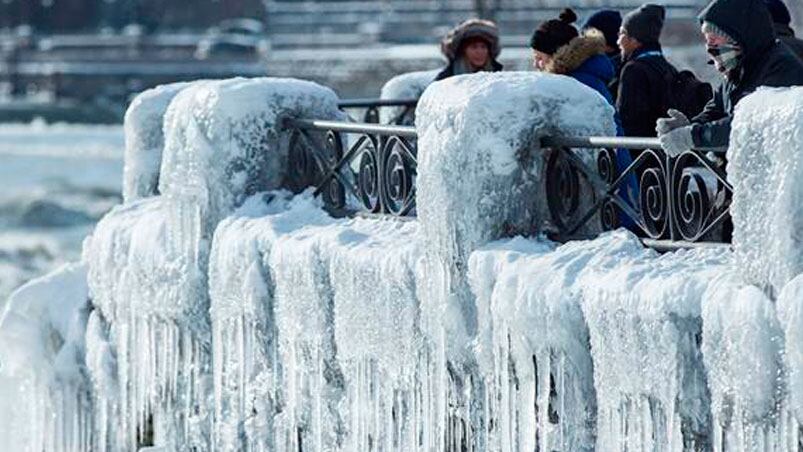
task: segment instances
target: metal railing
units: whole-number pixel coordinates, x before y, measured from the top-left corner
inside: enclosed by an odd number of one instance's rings
[[[411,98],[409,99],[353,99],[340,101],[338,105],[340,109],[348,112],[355,110],[359,111],[364,110],[362,120],[365,123],[379,124],[381,120],[380,110],[385,107],[385,111],[390,110],[386,124],[401,125],[412,125],[414,121],[414,113],[419,99]]]
[[[542,137],[540,144],[547,160],[544,172],[547,203],[550,216],[546,230],[552,238],[562,241],[587,238],[596,231],[626,227],[641,236],[646,244],[659,249],[670,249],[730,241],[729,209],[732,190],[724,171],[724,149],[689,150],[674,158],[665,156],[657,138],[597,137],[554,137]],[[285,124],[291,131],[289,188],[299,191],[312,185],[331,211],[345,214],[367,213],[403,217],[415,215],[415,186],[417,166],[417,135],[415,127],[302,119],[290,119]],[[414,107],[414,101],[375,101],[358,100],[341,103],[342,108],[377,108],[404,105]],[[617,153],[630,153],[633,161],[624,168],[617,164]]]

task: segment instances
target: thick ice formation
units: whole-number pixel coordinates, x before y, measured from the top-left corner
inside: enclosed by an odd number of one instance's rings
[[[189,83],[175,83],[167,85],[163,85],[142,92],[133,99],[126,112],[124,121],[126,141],[123,187],[123,195],[124,201],[129,202],[139,198],[152,196],[158,193],[157,189],[164,145],[163,122],[164,115],[170,103],[177,93],[189,85]]]
[[[424,309],[437,317],[442,310],[463,312],[463,325],[447,325],[453,350],[464,347],[476,331],[474,306],[465,281],[465,272],[470,252],[487,242],[500,237],[509,229],[536,231],[545,219],[543,180],[544,155],[540,151],[539,138],[548,134],[585,135],[609,135],[614,133],[613,109],[597,93],[568,77],[528,73],[484,73],[452,78],[431,84],[423,95],[417,109],[418,153],[417,210],[427,251],[430,255],[427,272],[429,279],[425,303],[434,303],[433,309]],[[433,277],[435,270],[444,273],[439,277]]]
[[[159,191],[167,196],[190,199],[200,206],[205,226],[211,232],[215,224],[251,195],[260,191],[279,188],[285,174],[289,137],[289,131],[283,127],[282,120],[288,117],[327,119],[341,119],[345,117],[338,109],[336,95],[329,89],[311,82],[289,79],[258,78],[252,79],[235,78],[228,80],[209,82],[197,82],[180,92],[171,103],[164,120],[165,146],[159,180]]]
[[[706,448],[709,443],[709,398],[699,345],[702,331],[701,314],[703,295],[713,279],[726,270],[731,258],[729,252],[722,250],[677,251],[659,256],[652,251],[645,250],[637,253],[612,253],[610,258],[596,265],[589,265],[581,277],[583,313],[589,329],[594,367],[594,381],[597,397],[597,450],[680,450],[684,448]]]
[[[788,385],[788,406],[793,411],[799,425],[803,426],[803,273],[788,283],[781,292],[777,302],[777,308],[780,325],[783,330],[785,339],[784,346],[784,363],[786,367],[786,381]]]
[[[99,223],[92,238],[86,241],[85,255],[90,267],[89,280],[94,305],[99,309],[98,334],[110,338],[117,362],[117,402],[105,430],[118,432],[111,442],[129,449],[148,442],[179,449],[208,449],[212,434],[212,343],[207,276],[209,246],[216,223],[244,201],[249,194],[278,186],[282,181],[288,134],[281,123],[283,117],[339,118],[334,94],[330,90],[308,82],[267,78],[196,82],[177,93],[165,115],[165,144],[159,182],[159,195],[116,208]]]
[[[392,78],[386,82],[382,88],[380,97],[383,99],[393,99],[397,100],[418,99],[432,82],[438,74],[440,70],[431,70],[427,71],[419,71],[402,74]],[[403,111],[405,107],[385,107],[380,110],[380,123],[385,124],[393,122]]]
[[[0,401],[0,448],[6,450],[38,452],[43,450],[54,451],[79,451],[90,450],[94,447],[91,397],[84,362],[84,333],[89,310],[85,264],[68,264],[46,276],[31,281],[12,294],[0,319]]]
[[[799,182],[803,177],[803,163],[800,158],[803,147],[803,87],[781,89],[762,89],[742,100],[738,105],[732,126],[731,142],[728,154],[728,179],[735,188],[731,209],[734,225],[733,241],[737,259],[737,266],[744,281],[762,288],[769,286],[776,295],[790,279],[803,271],[803,244],[799,232],[803,227],[803,191]]]
[[[753,450],[798,451],[798,430],[796,424],[783,400],[783,371],[782,367],[783,333],[777,318],[775,305],[759,288],[742,283],[734,274],[725,274],[712,283],[704,296],[703,313],[703,337],[702,348],[712,402],[711,411],[713,418],[713,450]]]
[[[285,443],[288,437],[274,438],[273,417],[283,409],[284,397],[281,388],[281,373],[275,315],[276,277],[270,266],[271,252],[276,241],[284,235],[334,221],[307,195],[291,200],[288,192],[255,195],[231,216],[222,221],[216,231],[210,261],[210,284],[215,386],[215,445],[222,450],[237,450],[242,446],[271,449]],[[289,310],[293,300],[287,300]]]

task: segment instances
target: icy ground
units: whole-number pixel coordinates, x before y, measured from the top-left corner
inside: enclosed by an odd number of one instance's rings
[[[0,124],[0,181],[4,182],[0,195],[0,307],[4,304],[11,291],[29,279],[39,276],[66,262],[75,261],[80,254],[82,241],[99,218],[120,200],[124,140],[122,126],[50,125],[40,122],[28,124]]]

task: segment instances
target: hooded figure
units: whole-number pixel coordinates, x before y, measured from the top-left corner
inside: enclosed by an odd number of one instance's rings
[[[617,97],[618,92],[619,76],[622,66],[622,59],[620,50],[617,43],[618,33],[622,23],[622,16],[618,11],[610,10],[600,10],[589,17],[583,26],[583,34],[588,34],[589,31],[593,29],[599,30],[604,36],[605,40],[605,53],[613,64],[615,77],[608,83],[608,88],[614,101]]]
[[[689,121],[681,114],[672,111],[669,118],[660,120],[657,127],[663,147],[669,155],[676,155],[690,148],[720,148],[728,146],[733,112],[740,100],[760,87],[786,87],[803,85],[803,64],[786,45],[776,39],[771,19],[763,0],[715,0],[698,16],[703,23],[702,27],[708,41],[708,50],[725,79],[701,114]],[[712,39],[725,44],[712,45]]]
[[[498,28],[494,22],[478,19],[471,19],[462,23],[450,31],[441,42],[441,51],[448,61],[447,66],[436,76],[435,81],[443,80],[452,76],[483,71],[492,72],[502,71],[503,67],[497,60],[501,50]],[[487,50],[487,58],[481,66],[476,66],[468,57],[467,50],[478,43],[484,44]]]
[[[803,60],[803,40],[796,38],[793,30],[790,25],[791,23],[791,16],[788,9],[782,0],[764,0],[772,18],[777,37],[788,46],[789,46],[796,55]]]

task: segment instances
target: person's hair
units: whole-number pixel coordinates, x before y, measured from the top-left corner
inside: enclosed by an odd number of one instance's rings
[[[572,9],[566,8],[560,14],[558,19],[553,19],[543,22],[533,33],[530,42],[530,47],[546,54],[551,55],[555,53],[557,49],[567,44],[573,39],[579,35],[578,31],[572,24],[577,21],[577,16]]]

